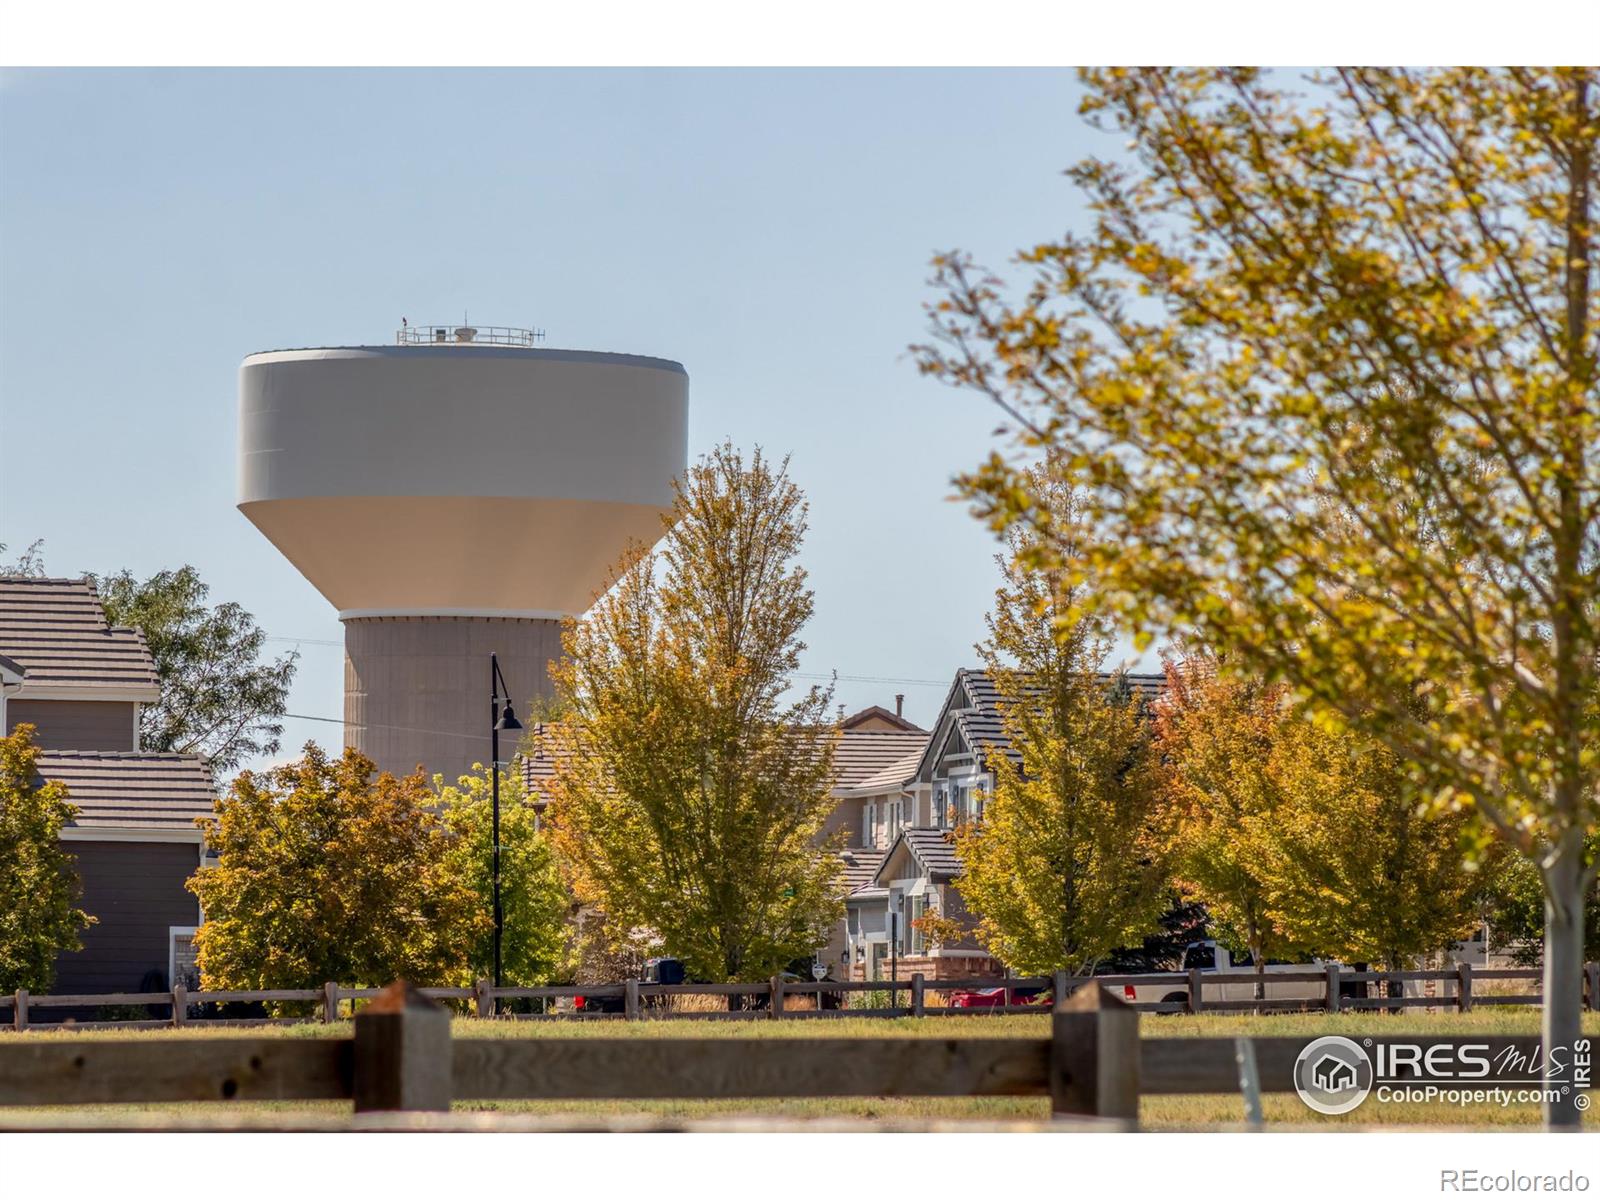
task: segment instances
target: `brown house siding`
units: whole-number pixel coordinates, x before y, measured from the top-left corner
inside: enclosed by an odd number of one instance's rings
[[[19,724],[28,723],[37,727],[37,744],[45,749],[74,750],[127,751],[134,750],[134,704],[130,702],[63,700],[32,700],[12,699],[6,705],[7,735]]]
[[[182,886],[198,866],[198,847],[191,843],[86,842],[71,841],[63,845],[76,859],[83,886],[81,906],[99,921],[82,934],[83,950],[58,957],[52,993],[65,994],[139,990],[148,971],[159,971],[167,987],[170,927],[199,925],[199,901]]]

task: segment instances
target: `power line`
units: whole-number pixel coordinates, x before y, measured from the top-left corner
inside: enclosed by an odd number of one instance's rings
[[[795,672],[794,678],[812,681],[834,681],[850,683],[933,687],[944,688],[949,686],[950,680],[854,675],[825,672]],[[276,642],[342,647],[343,643],[335,640],[310,638],[299,638],[268,634],[266,640]],[[308,719],[327,719],[323,718],[303,718]]]
[[[490,735],[470,733],[457,730],[452,731],[393,725],[355,722],[347,722],[341,718],[331,718],[304,714],[284,713],[283,718],[341,725],[361,729],[380,729],[437,736],[459,737],[477,741],[490,741]]]

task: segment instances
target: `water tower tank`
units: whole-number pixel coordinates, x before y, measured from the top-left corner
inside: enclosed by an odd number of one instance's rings
[[[518,707],[549,691],[548,664],[560,654],[560,620],[586,611],[629,542],[654,543],[672,501],[671,481],[686,465],[688,379],[677,362],[631,355],[533,348],[526,333],[477,329],[469,342],[450,327],[409,327],[400,345],[289,350],[252,354],[240,366],[239,508],[337,609],[345,628],[345,738],[385,770],[441,772],[448,779],[489,758],[489,653],[496,652]]]

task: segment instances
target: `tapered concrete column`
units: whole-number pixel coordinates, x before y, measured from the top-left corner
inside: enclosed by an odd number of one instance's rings
[[[530,698],[550,694],[549,663],[560,656],[560,621],[539,619],[437,616],[345,618],[345,743],[373,759],[380,770],[405,775],[421,764],[428,774],[444,774],[447,783],[490,759],[490,653],[496,654],[519,717],[527,717]],[[501,736],[501,760],[510,761],[523,734],[509,732]]]

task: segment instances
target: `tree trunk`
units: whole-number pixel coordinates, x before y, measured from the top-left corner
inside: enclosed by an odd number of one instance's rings
[[[1543,865],[1545,912],[1542,1039],[1546,1062],[1545,1087],[1556,1091],[1556,1098],[1545,1101],[1544,1114],[1547,1128],[1574,1130],[1581,1124],[1581,1111],[1575,1103],[1578,1093],[1571,1088],[1573,1047],[1581,1036],[1585,873],[1581,829],[1564,838]],[[1565,1095],[1559,1093],[1563,1085],[1568,1086]]]

